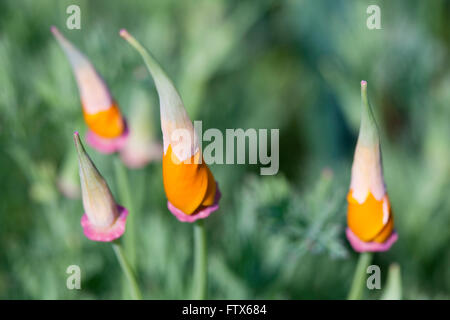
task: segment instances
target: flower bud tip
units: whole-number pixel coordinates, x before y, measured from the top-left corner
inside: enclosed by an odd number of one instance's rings
[[[128,37],[129,35],[129,34],[126,29],[122,28],[123,29],[120,29],[119,35],[124,38]]]
[[[50,30],[54,36],[60,36],[60,33],[56,26],[52,25],[50,28]]]
[[[73,137],[76,145],[77,145],[79,140],[80,140],[78,131],[76,131],[73,133]]]

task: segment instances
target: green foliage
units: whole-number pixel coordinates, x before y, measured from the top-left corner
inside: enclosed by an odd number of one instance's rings
[[[203,120],[203,128],[280,128],[280,173],[272,177],[258,176],[258,165],[211,165],[222,192],[221,208],[206,220],[209,258],[209,298],[252,298],[345,299],[358,258],[345,240],[345,201],[360,115],[360,80],[367,80],[369,99],[381,133],[384,173],[400,239],[388,253],[375,254],[373,262],[381,267],[384,297],[411,299],[450,298],[450,199],[450,149],[448,143],[450,134],[449,1],[206,1],[76,1],[82,12],[81,30],[68,30],[65,26],[67,6],[75,1],[10,1],[0,3],[0,174],[2,185],[0,199],[0,299],[101,299],[130,298],[111,246],[86,240],[79,223],[83,211],[81,200],[65,198],[57,187],[61,177],[70,177],[69,153],[73,151],[72,131],[85,131],[76,84],[68,62],[48,29],[55,24],[92,62],[105,79],[125,114],[132,110],[130,95],[136,86],[147,91],[157,135],[161,140],[157,93],[141,59],[117,33],[124,27],[154,53],[178,88],[192,120]],[[116,159],[86,148],[117,198],[133,202],[135,268],[145,299],[191,298],[193,225],[178,222],[167,210],[160,163],[153,163],[142,169],[115,174]],[[66,289],[66,268],[74,263],[82,267],[82,291]],[[367,5],[379,4],[382,14],[382,30],[366,29]],[[392,262],[401,267],[401,282],[395,274],[386,279]],[[132,192],[123,196],[125,178]],[[380,291],[368,293],[367,297],[379,299]]]

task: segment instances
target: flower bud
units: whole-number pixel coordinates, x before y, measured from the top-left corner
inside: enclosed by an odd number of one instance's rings
[[[53,26],[51,30],[60,45],[68,58],[73,70],[79,90],[84,118],[89,130],[86,137],[87,142],[94,148],[100,152],[105,153],[111,153],[120,150],[126,141],[128,134],[126,122],[118,106],[111,95],[109,90],[104,81],[92,65],[88,59]]]
[[[216,182],[209,168],[204,162],[199,145],[199,141],[194,129],[192,122],[189,117],[180,96],[169,78],[160,66],[147,50],[140,45],[126,30],[121,30],[120,35],[128,41],[141,55],[155,83],[159,97],[160,107],[161,126],[163,137],[164,154],[163,159],[163,177],[165,193],[168,199],[168,209],[182,222],[193,222],[201,218],[205,218],[218,209],[218,202],[221,195]]]
[[[348,205],[347,218],[348,227],[346,231],[347,237],[354,249],[359,252],[370,251],[387,251],[397,239],[397,234],[394,230],[394,221],[388,196],[386,190],[383,176],[380,145],[378,132],[374,117],[367,98],[367,82],[362,80],[361,85],[362,105],[361,124],[353,162],[350,190],[347,196]]]
[[[124,233],[126,220],[128,212],[125,208],[116,203],[106,182],[103,178],[86,152],[80,140],[78,132],[74,132],[74,136],[75,144],[78,156],[79,171],[82,195],[82,200],[85,213],[81,220],[81,224],[84,230],[85,236],[91,240],[108,242],[118,238]]]

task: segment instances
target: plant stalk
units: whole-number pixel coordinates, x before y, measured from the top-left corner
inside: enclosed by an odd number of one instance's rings
[[[124,246],[126,250],[130,265],[134,268],[136,267],[136,258],[135,235],[135,222],[136,212],[131,194],[131,190],[129,182],[127,169],[122,162],[117,156],[114,161],[114,165],[117,187],[119,195],[120,204],[128,209],[129,213],[130,213],[127,218],[127,232],[123,236]]]
[[[367,272],[366,274],[367,268],[370,264],[372,260],[373,254],[372,252],[364,252],[360,254],[356,269],[354,275],[351,288],[348,296],[346,300],[361,300],[362,298],[366,282]]]
[[[208,274],[207,265],[207,251],[206,236],[206,232],[203,220],[198,220],[194,225],[194,267],[193,274],[194,272],[193,282],[193,299],[200,300],[206,299],[207,295],[207,278]]]
[[[132,299],[137,300],[142,300],[142,296],[133,271],[124,253],[122,245],[119,240],[114,240],[112,243],[113,248],[120,265],[125,275],[128,282],[131,295]]]

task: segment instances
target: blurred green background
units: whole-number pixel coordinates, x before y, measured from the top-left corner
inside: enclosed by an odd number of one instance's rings
[[[152,111],[156,139],[161,139],[157,93],[139,55],[117,33],[124,27],[155,55],[179,89],[191,119],[203,119],[203,128],[280,128],[280,172],[275,176],[260,176],[258,165],[211,165],[222,192],[221,209],[207,219],[209,258],[209,298],[224,299],[345,299],[358,258],[345,239],[346,211],[345,196],[349,186],[351,164],[358,131],[360,108],[360,80],[367,80],[371,103],[380,127],[385,178],[400,239],[388,253],[376,254],[373,262],[381,267],[384,290],[390,264],[397,263],[401,267],[403,299],[450,299],[450,146],[450,1],[212,1],[208,0],[190,1],[17,1],[0,2],[0,238],[0,299],[116,299],[129,297],[111,245],[86,240],[79,222],[83,211],[81,200],[64,197],[56,186],[63,180],[75,176],[69,160],[74,150],[72,132],[85,131],[76,84],[68,61],[48,29],[54,25],[88,57],[107,82],[124,113],[128,115],[138,91]],[[134,233],[127,232],[125,237],[136,241],[135,251],[127,251],[135,264],[145,299],[189,299],[192,276],[192,225],[178,222],[167,209],[160,162],[154,162],[141,169],[127,171],[133,205]],[[88,147],[88,152],[120,201],[124,201],[116,169],[121,165],[115,156],[102,155]],[[81,266],[82,290],[66,289],[66,268],[73,264]],[[77,3],[81,9],[81,30],[66,29],[66,7]],[[382,30],[369,30],[366,26],[368,4],[380,5]],[[380,299],[383,290],[366,291],[367,298]]]

